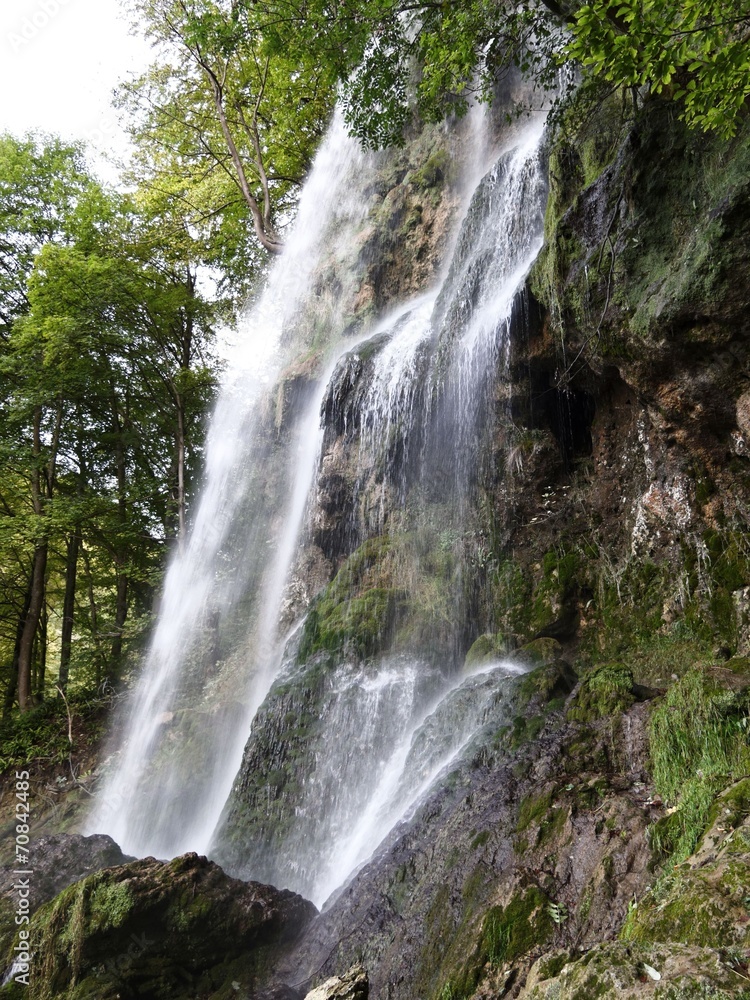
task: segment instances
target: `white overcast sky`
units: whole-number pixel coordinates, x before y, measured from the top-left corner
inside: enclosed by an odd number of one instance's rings
[[[100,153],[123,153],[126,143],[111,105],[112,89],[131,71],[141,71],[150,60],[150,49],[143,39],[132,36],[120,0],[0,0],[0,131],[10,131],[18,136],[32,129],[56,133],[67,139],[84,139]],[[117,175],[98,158],[92,165],[110,181]]]

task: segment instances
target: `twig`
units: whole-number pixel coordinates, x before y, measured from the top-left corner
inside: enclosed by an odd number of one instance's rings
[[[72,717],[67,699],[63,689],[57,684],[56,689],[62,698],[66,708],[68,723],[68,738],[71,749],[73,744],[72,727]]]
[[[69,756],[69,765],[71,776],[74,786],[80,788],[90,796],[94,795],[85,785],[78,780],[75,771],[72,752],[73,748],[72,714],[64,690],[57,684],[56,689],[62,698],[66,708],[68,723],[68,738],[70,747]]]

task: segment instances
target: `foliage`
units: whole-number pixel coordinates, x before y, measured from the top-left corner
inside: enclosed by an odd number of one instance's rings
[[[599,718],[624,712],[632,705],[635,699],[633,693],[633,676],[631,671],[625,664],[614,662],[598,666],[584,677],[568,712],[568,719],[585,722],[592,721]]]
[[[279,229],[288,219],[313,152],[324,131],[334,101],[331,71],[317,62],[312,54],[300,46],[292,51],[280,45],[271,31],[266,19],[265,5],[179,0],[138,0],[131,6],[142,30],[154,43],[159,57],[144,75],[121,86],[117,103],[127,112],[129,128],[137,150],[133,172],[144,197],[178,209],[198,238],[205,263],[219,269],[219,285],[240,302],[254,279],[265,268],[265,250],[280,250]]]
[[[736,779],[745,775],[750,767],[750,750],[747,733],[748,712],[747,693],[737,694],[720,686],[700,669],[691,669],[671,688],[660,705],[654,710],[651,721],[650,747],[654,784],[657,790],[668,802],[676,804],[678,809],[652,829],[652,843],[658,853],[669,855],[677,862],[691,854],[704,828],[716,793]]]
[[[689,125],[716,131],[727,138],[736,133],[741,111],[750,92],[750,56],[747,49],[750,36],[750,4],[744,0],[606,0],[593,0],[577,9],[572,29],[574,37],[565,52],[595,74],[619,86],[639,87],[646,86],[655,94],[665,93],[681,103],[681,114]]]
[[[6,287],[0,290],[7,323],[0,344],[0,660],[6,712],[12,707],[18,681],[21,706],[42,697],[55,672],[65,687],[73,653],[75,683],[98,684],[104,676],[115,677],[124,653],[149,623],[153,588],[158,580],[165,541],[184,532],[186,504],[202,438],[204,413],[214,386],[211,307],[197,293],[195,263],[184,224],[178,240],[159,233],[161,218],[124,195],[105,190],[83,170],[79,147],[7,136],[0,138],[0,186],[14,192],[0,216],[0,243],[15,249]]]
[[[59,764],[65,761],[71,753],[71,746],[68,735],[68,711],[62,698],[52,698],[23,715],[11,717],[0,722],[0,774],[15,768],[28,769],[30,765]],[[104,722],[111,705],[111,698],[105,693],[81,689],[71,695],[67,702],[76,728],[82,725],[85,741],[96,740],[101,734]],[[83,749],[77,736],[72,749],[78,754]]]

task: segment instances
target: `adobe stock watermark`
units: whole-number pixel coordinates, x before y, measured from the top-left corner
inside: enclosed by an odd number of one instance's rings
[[[14,946],[12,955],[13,962],[9,978],[28,987],[32,956],[29,927],[31,906],[31,882],[33,871],[29,848],[30,810],[30,792],[29,771],[15,771],[15,850],[13,891],[16,898],[16,908],[14,922],[18,929],[17,935],[18,941]]]
[[[98,970],[97,977],[110,982],[121,982],[127,980],[131,975],[134,967],[155,942],[148,938],[143,932],[141,935],[131,934],[128,948],[118,955],[109,958]]]
[[[107,114],[99,119],[99,120],[85,131],[85,137],[86,143],[96,149],[100,149],[105,150],[111,147],[112,143],[118,137],[118,123],[114,116]]]
[[[72,0],[37,0],[36,7],[16,25],[15,29],[9,32],[6,37],[9,45],[14,54],[20,52],[33,42]]]

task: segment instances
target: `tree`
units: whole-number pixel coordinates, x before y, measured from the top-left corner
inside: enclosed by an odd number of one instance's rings
[[[434,120],[466,110],[470,94],[489,101],[499,72],[514,64],[535,78],[543,89],[554,90],[558,65],[577,59],[589,79],[602,79],[618,87],[640,87],[676,100],[688,124],[732,135],[737,127],[750,93],[750,0],[522,0],[514,4],[482,0],[451,0],[438,4],[408,0],[310,0],[300,9],[282,0],[268,0],[251,8],[265,21],[264,36],[269,44],[282,48],[291,56],[303,49],[341,80],[346,118],[352,132],[367,145],[378,147],[400,141],[415,108],[423,119]]]
[[[58,675],[62,687],[68,682],[75,643],[79,664],[91,652],[97,678],[115,676],[124,648],[126,623],[135,605],[138,614],[150,615],[150,596],[161,568],[165,542],[185,532],[187,499],[203,432],[203,418],[213,390],[215,369],[211,358],[212,308],[199,296],[188,228],[183,223],[181,239],[164,239],[159,217],[142,212],[130,197],[106,191],[88,177],[75,198],[57,208],[60,227],[15,274],[24,311],[17,309],[0,348],[0,521],[5,530],[0,548],[0,614],[8,615],[0,630],[0,653],[6,664],[6,709],[17,693],[22,711],[30,707],[43,688],[49,648],[59,649]],[[34,177],[34,164],[47,161],[36,147],[17,144],[26,157],[25,176]],[[41,205],[28,196],[28,213],[49,211],[40,177],[31,186]],[[8,242],[17,239],[8,221]],[[81,592],[80,559],[85,570]]]
[[[572,27],[574,38],[565,51],[595,75],[620,86],[646,87],[653,93],[662,93],[681,103],[681,115],[689,125],[718,132],[728,139],[735,133],[750,90],[750,0],[593,0],[576,10]]]
[[[142,78],[121,88],[120,103],[130,112],[131,130],[139,151],[135,172],[140,183],[168,189],[188,206],[191,220],[209,238],[222,225],[221,214],[230,211],[237,225],[237,198],[251,221],[256,243],[273,254],[283,249],[278,225],[291,206],[289,199],[304,176],[313,150],[323,133],[333,101],[335,81],[327,68],[322,69],[301,49],[292,57],[265,41],[259,9],[250,4],[178,0],[138,0],[133,6],[145,33],[156,43],[162,58]]]

